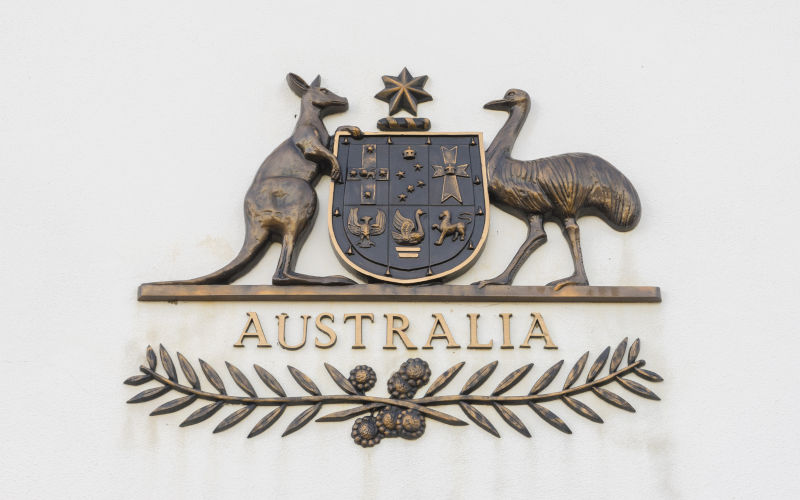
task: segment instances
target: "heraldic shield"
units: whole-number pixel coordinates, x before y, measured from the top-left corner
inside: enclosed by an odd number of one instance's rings
[[[488,234],[489,199],[482,137],[482,133],[447,133],[403,132],[367,133],[357,140],[347,132],[338,132],[335,138],[334,151],[341,167],[341,179],[332,183],[329,206],[329,231],[335,251],[342,262],[369,281],[383,281],[402,284],[410,284],[451,278],[466,270],[477,259]]]

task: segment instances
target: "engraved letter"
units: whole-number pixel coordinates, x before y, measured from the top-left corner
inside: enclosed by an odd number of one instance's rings
[[[501,345],[501,349],[512,349],[515,347],[511,344],[510,335],[510,319],[513,315],[510,313],[501,313],[500,316],[502,318],[503,332],[503,344]]]
[[[544,339],[545,341],[544,349],[557,349],[557,346],[552,341],[545,323],[540,313],[530,313],[533,319],[527,336],[519,348],[530,348],[529,341],[534,338],[539,339]],[[539,335],[535,335],[533,330],[538,326],[542,333]]]
[[[417,349],[417,347],[412,344],[405,333],[409,326],[409,322],[407,317],[401,314],[393,314],[384,314],[386,321],[387,334],[386,337],[386,345],[382,348],[387,349],[397,349],[393,342],[394,334],[398,335],[407,349]],[[401,319],[401,327],[394,327],[394,319]]]
[[[365,349],[365,346],[362,342],[362,322],[364,318],[368,318],[372,322],[374,322],[374,317],[372,313],[357,313],[353,314],[344,314],[344,322],[350,319],[355,319],[355,342],[351,349]]]
[[[315,325],[318,330],[323,333],[327,335],[330,339],[330,341],[326,343],[320,343],[319,338],[315,338],[315,345],[320,348],[329,348],[333,346],[336,342],[337,338],[335,331],[329,326],[322,323],[322,319],[326,318],[333,321],[333,314],[329,313],[321,313],[316,317],[315,321]]]
[[[234,347],[244,347],[243,341],[245,337],[257,337],[259,341],[257,347],[271,347],[271,346],[266,339],[259,319],[256,312],[247,312],[248,320],[241,334],[238,341],[234,345]],[[255,332],[247,333],[251,325],[255,328]]]
[[[493,339],[487,344],[480,344],[478,340],[478,319],[481,314],[475,313],[468,313],[470,321],[470,342],[467,348],[470,349],[491,349],[493,344]]]
[[[302,340],[299,344],[292,346],[286,344],[285,335],[285,325],[288,314],[282,313],[275,317],[278,319],[279,343],[284,349],[291,350],[297,350],[304,346],[306,340],[307,330],[307,326],[310,316],[306,315],[302,315],[303,323],[302,336]]]
[[[441,313],[434,313],[432,316],[435,320],[427,342],[422,348],[425,349],[433,349],[432,342],[435,339],[446,339],[448,343],[446,348],[461,348],[454,340],[447,324]],[[442,330],[442,334],[434,334],[439,326]]]

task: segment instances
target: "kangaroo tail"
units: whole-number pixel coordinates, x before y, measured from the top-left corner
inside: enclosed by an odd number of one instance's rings
[[[472,214],[470,213],[462,213],[457,217],[460,219],[468,223],[471,223],[472,221]]]
[[[148,284],[163,285],[187,285],[228,284],[242,276],[251,270],[258,262],[266,249],[268,245],[269,239],[266,234],[260,235],[255,235],[249,230],[246,239],[238,255],[229,263],[225,266],[214,272],[194,279],[158,282]],[[264,236],[259,238],[256,236]]]

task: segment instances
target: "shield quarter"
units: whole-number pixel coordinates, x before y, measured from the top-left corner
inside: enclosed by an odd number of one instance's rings
[[[348,267],[369,281],[382,281],[403,284],[411,284],[452,278],[465,271],[474,263],[483,247],[488,233],[489,203],[482,133],[453,133],[397,132],[367,133],[358,140],[346,132],[338,132],[335,138],[334,151],[341,168],[341,181],[331,183],[328,216],[328,227],[334,249],[339,259]]]

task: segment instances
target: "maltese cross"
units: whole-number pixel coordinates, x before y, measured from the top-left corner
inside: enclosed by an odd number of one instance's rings
[[[451,197],[456,199],[459,203],[463,203],[459,187],[457,177],[471,177],[467,172],[468,164],[456,165],[458,149],[457,145],[450,148],[441,145],[444,166],[438,165],[432,165],[434,172],[432,178],[444,177],[441,202],[444,202]]]

